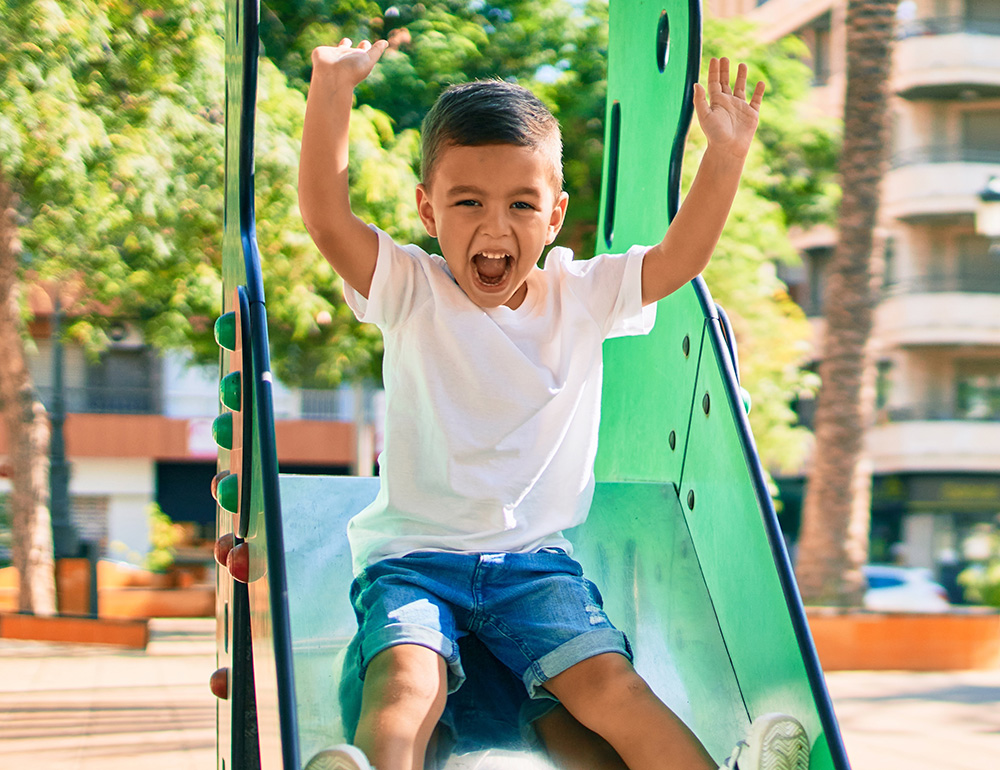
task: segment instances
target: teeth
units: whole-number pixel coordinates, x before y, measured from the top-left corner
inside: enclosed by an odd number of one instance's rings
[[[479,252],[479,256],[489,259],[497,259],[495,260],[505,259],[509,256],[505,253],[501,252],[483,251]]]

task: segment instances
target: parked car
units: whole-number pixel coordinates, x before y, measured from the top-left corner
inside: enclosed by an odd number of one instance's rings
[[[944,587],[932,579],[930,570],[919,568],[908,568],[889,565],[866,565],[863,570],[869,585],[864,597],[864,608],[878,611],[897,612],[945,612],[951,607]]]

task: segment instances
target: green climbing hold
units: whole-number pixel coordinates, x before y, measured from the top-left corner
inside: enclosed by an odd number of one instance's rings
[[[241,372],[233,372],[223,377],[220,383],[220,400],[225,406],[234,411],[240,411],[242,404]]]
[[[240,492],[239,474],[231,473],[223,478],[219,483],[217,491],[217,500],[219,504],[223,509],[232,513],[238,512]]]
[[[231,351],[235,351],[236,347],[236,315],[235,311],[230,311],[220,316],[215,323],[214,330],[215,339],[220,346]]]
[[[740,391],[743,404],[746,413],[749,414],[751,410],[752,402],[751,396],[748,390],[740,386]]]
[[[233,416],[232,412],[227,412],[220,415],[214,419],[212,430],[214,441],[221,447],[230,451],[233,446]]]

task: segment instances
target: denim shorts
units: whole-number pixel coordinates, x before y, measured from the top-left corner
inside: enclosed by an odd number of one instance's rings
[[[349,736],[357,722],[353,713],[360,710],[360,689],[368,664],[380,652],[397,644],[418,644],[439,653],[447,662],[449,698],[443,722],[461,737],[489,731],[481,722],[486,719],[495,736],[482,742],[503,747],[508,742],[499,738],[505,728],[525,730],[525,726],[555,705],[555,699],[543,688],[546,681],[589,657],[611,651],[632,658],[627,639],[608,620],[598,588],[583,576],[580,565],[560,550],[548,550],[532,553],[480,553],[419,552],[375,563],[358,575],[351,587],[351,598],[360,628],[348,651],[341,683],[341,700]]]

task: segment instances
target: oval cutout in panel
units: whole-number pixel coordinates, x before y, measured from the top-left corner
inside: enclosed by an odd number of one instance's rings
[[[656,61],[659,72],[664,73],[669,56],[669,18],[666,10],[663,10],[658,20],[656,36]]]
[[[612,106],[611,111],[609,137],[609,150],[607,170],[607,183],[605,201],[604,238],[607,248],[611,248],[613,238],[618,168],[618,161],[620,140],[621,110],[620,102],[615,101]]]

